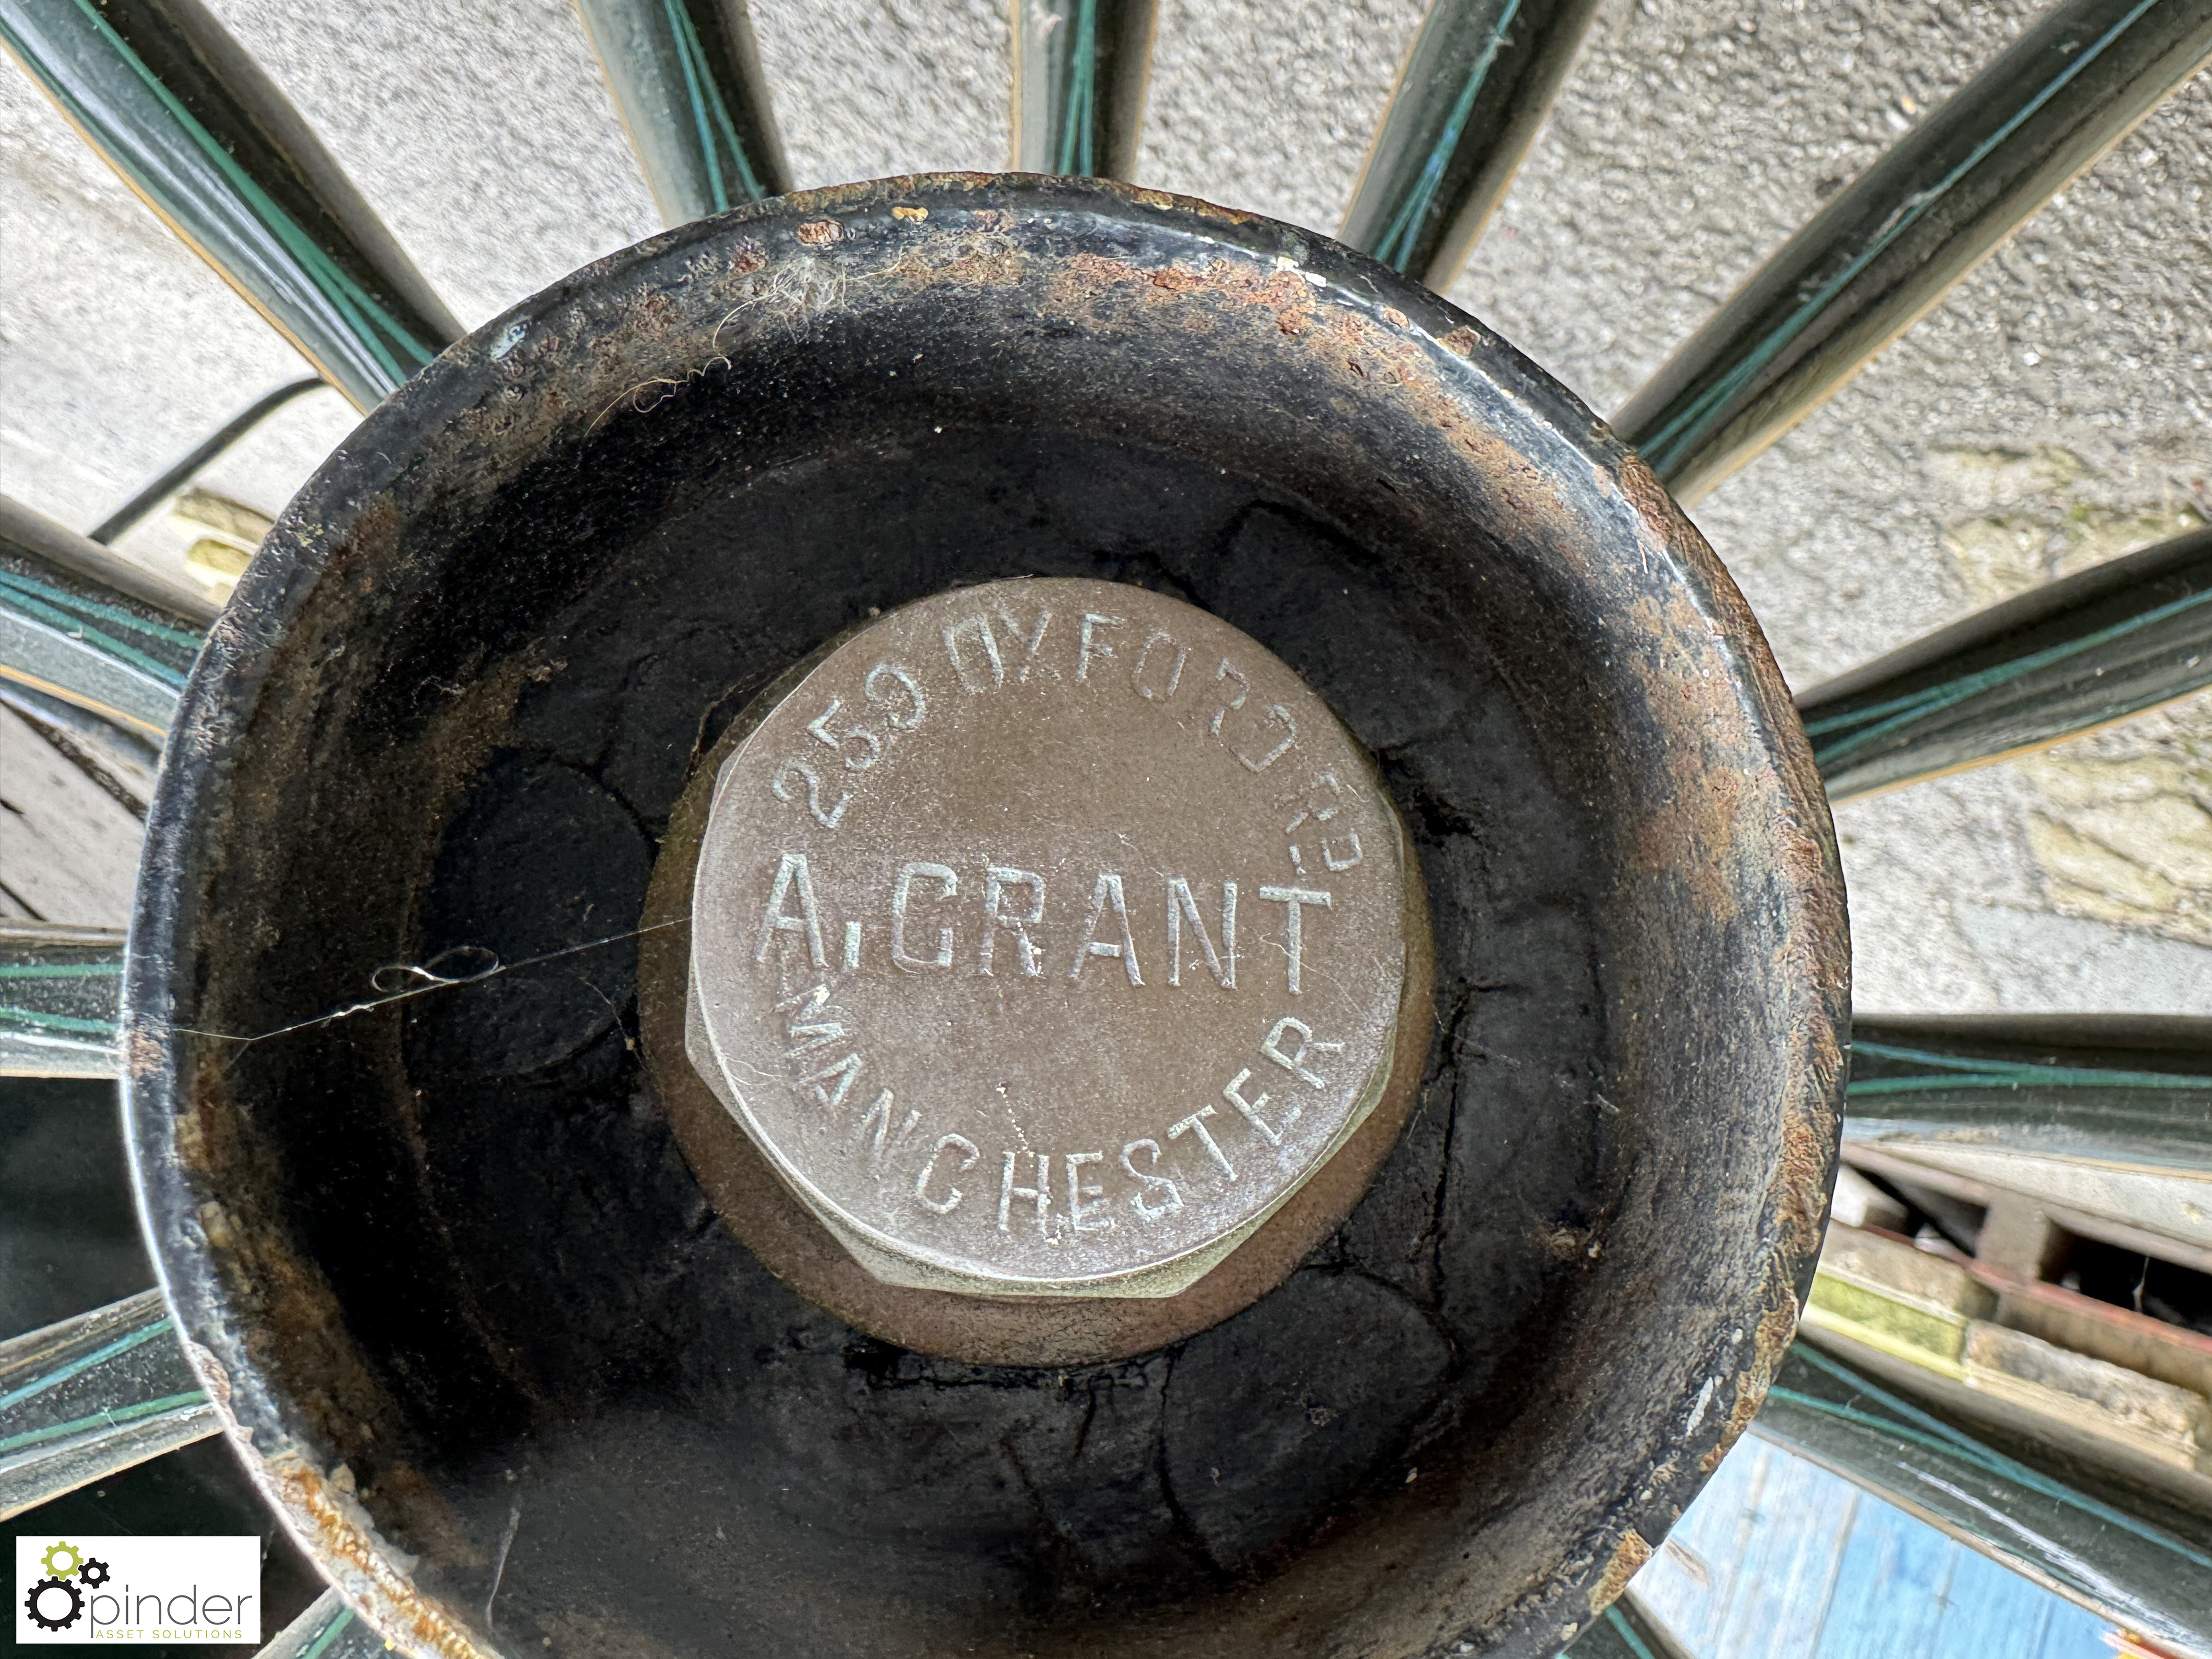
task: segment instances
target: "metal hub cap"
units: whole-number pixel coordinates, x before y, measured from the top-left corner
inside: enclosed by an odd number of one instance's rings
[[[1199,610],[1140,588],[1087,580],[1031,580],[960,589],[898,610],[836,645],[770,707],[721,763],[696,875],[686,1047],[694,1065],[788,1187],[877,1278],[895,1285],[992,1295],[1170,1297],[1212,1267],[1311,1177],[1371,1112],[1389,1079],[1407,970],[1408,861],[1398,819],[1360,746],[1289,667],[1242,633]]]

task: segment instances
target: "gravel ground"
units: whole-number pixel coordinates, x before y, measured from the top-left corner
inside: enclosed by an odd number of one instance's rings
[[[1695,515],[1745,587],[1792,683],[1807,685],[1984,602],[2212,518],[2212,77],[2200,76],[1815,416],[1700,505]],[[2025,27],[2037,5],[1609,0],[1551,123],[1454,295],[1604,413],[1617,405],[1795,226]],[[1841,807],[1863,1008],[2201,1008],[2212,987],[2212,708],[2186,703],[2029,759]],[[568,270],[651,232],[655,220],[573,12],[558,0],[376,0],[346,5],[215,0],[215,8],[292,97],[462,319],[472,325]],[[0,223],[11,278],[0,293],[0,479],[8,493],[84,528],[234,409],[305,366],[111,177],[12,64],[0,71]],[[1164,0],[1142,165],[1144,180],[1333,230],[1420,8],[1413,0]],[[798,179],[804,185],[922,167],[996,167],[1006,158],[1006,12],[988,0],[755,0],[756,25]],[[299,402],[214,468],[207,487],[273,512],[353,420],[343,400],[325,392]],[[133,535],[127,551],[174,571],[189,535],[167,520]]]

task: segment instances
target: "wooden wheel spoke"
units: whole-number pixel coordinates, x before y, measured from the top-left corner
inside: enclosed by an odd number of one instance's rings
[[[215,608],[207,600],[160,581],[91,541],[14,501],[0,497],[0,676],[143,734],[164,734]]]
[[[12,1516],[89,1483],[217,1432],[214,1408],[183,1357],[160,1292],[150,1290],[102,1309],[0,1343],[0,1519]]]
[[[1017,0],[1014,8],[1012,100],[1012,166],[1017,171],[1131,179],[1133,176],[1156,21],[1157,0]]]
[[[663,222],[672,227],[791,190],[792,182],[745,8],[716,0],[578,0],[578,10]]]
[[[2212,11],[2189,0],[2065,0],[1839,194],[1758,270],[1615,416],[1613,422],[1684,501],[1694,501],[1832,397],[1887,343],[1926,313],[2057,191],[2092,164],[2192,75],[2212,52]]]
[[[1442,293],[1455,279],[1540,131],[1597,9],[1594,0],[1437,0],[1417,33],[1374,137],[1340,233],[1343,240]]]
[[[102,158],[188,245],[277,328],[325,379],[365,410],[396,388],[464,331],[275,84],[196,0],[7,1],[0,5],[0,39]]]
[[[2180,697],[2212,683],[2212,531],[2198,531],[2064,578],[1985,610],[1805,693],[1796,700],[1832,799],[1842,799],[2032,750]]]

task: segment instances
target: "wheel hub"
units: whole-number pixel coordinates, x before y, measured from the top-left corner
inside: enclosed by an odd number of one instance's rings
[[[1465,1638],[1538,1656],[1604,1603],[1750,1415],[1792,1333],[1832,1168],[1848,977],[1834,850],[1800,727],[1729,579],[1648,471],[1526,360],[1417,285],[1282,225],[1097,183],[911,179],[784,199],[687,228],[584,271],[459,346],[377,410],[288,511],[195,670],[150,824],[126,999],[136,1176],[192,1360],[295,1533],[378,1626],[426,1652],[805,1650],[833,1606],[848,1645],[879,1654],[1426,1651]],[[793,1073],[818,936],[854,1079]],[[757,1139],[686,1058],[695,892],[708,1071],[767,1083]],[[1192,1230],[1136,1249],[1142,1139],[1157,1143]],[[1126,1098],[1020,1045],[1131,1048]],[[1127,1295],[1132,1280],[1236,1245],[1174,1294]],[[885,1153],[914,1158],[874,1196],[871,1109],[886,1089]],[[1020,813],[989,769],[1011,759],[1043,793]],[[1255,1188],[1262,1135],[1230,1085],[1292,1152]],[[895,1262],[880,1278],[834,1231],[834,1215]],[[1237,988],[1227,988],[1225,883],[1238,884]],[[1025,685],[1038,593],[1056,613]],[[1111,1233],[1052,1227],[1102,1202]],[[686,1563],[641,1589],[625,1561]]]
[[[1068,1352],[1041,1342],[1032,1310],[969,1306],[920,1345],[969,1358],[1065,1363],[1152,1348],[1269,1290],[1343,1215],[1361,1188],[1340,1180],[1270,1232],[1267,1225],[1382,1108],[1370,1143],[1395,1141],[1413,1085],[1430,998],[1425,908],[1396,814],[1364,753],[1317,696],[1271,652],[1195,607],[1127,585],[1068,579],[994,582],[925,599],[869,624],[760,700],[699,769],[686,799],[710,802],[702,837],[672,836],[659,904],[690,913],[690,968],[681,988],[647,977],[645,1000],[684,997],[685,1057],[658,1055],[659,1076],[688,1063],[726,1111],[677,1119],[694,1163],[726,1164],[742,1133],[804,1207],[884,1286],[977,1297],[1083,1297],[1115,1304],[1110,1352]],[[935,1297],[872,1294],[856,1320],[895,1340],[913,1337]],[[732,1204],[725,1218],[787,1277],[798,1271],[754,1204]],[[1249,1247],[1234,1287],[1170,1306],[1234,1252]]]

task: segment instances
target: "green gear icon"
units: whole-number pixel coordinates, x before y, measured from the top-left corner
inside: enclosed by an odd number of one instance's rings
[[[75,1576],[81,1569],[83,1560],[82,1552],[77,1547],[64,1541],[56,1541],[44,1552],[43,1563],[46,1572],[52,1577],[65,1578]]]

